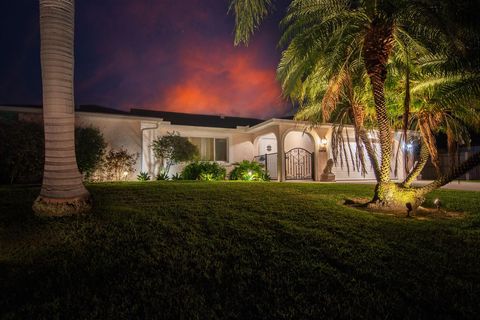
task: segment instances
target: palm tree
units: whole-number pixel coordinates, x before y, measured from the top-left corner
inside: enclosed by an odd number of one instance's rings
[[[38,215],[59,216],[75,214],[87,212],[91,207],[91,199],[89,193],[84,186],[78,168],[75,155],[74,128],[75,117],[74,112],[73,81],[74,57],[74,0],[40,0],[41,65],[42,69],[43,101],[43,116],[45,136],[45,161],[43,181],[40,194],[33,204],[33,209]]]
[[[321,108],[333,110],[341,100],[339,96],[352,91],[351,69],[360,70],[369,80],[369,87],[375,111],[375,125],[378,129],[381,151],[377,175],[377,186],[372,203],[383,206],[415,208],[422,203],[425,193],[448,182],[453,178],[464,173],[480,162],[480,154],[476,154],[428,187],[417,190],[410,187],[408,181],[404,184],[395,184],[390,179],[392,152],[392,138],[393,122],[388,111],[385,90],[389,72],[389,62],[394,58],[403,63],[405,76],[405,96],[402,104],[404,130],[409,123],[410,107],[410,72],[413,60],[439,49],[448,54],[455,56],[460,52],[470,52],[478,43],[478,32],[472,31],[472,26],[458,20],[453,2],[424,1],[380,0],[292,0],[283,21],[284,31],[280,44],[285,47],[278,70],[284,93],[301,104],[310,99],[322,95]],[[233,0],[230,8],[236,12],[236,25],[235,44],[246,42],[272,7],[271,0]],[[359,100],[350,98],[350,107],[358,134],[362,133],[362,121],[357,121],[365,118],[365,106],[355,102]],[[425,144],[430,154],[434,152],[431,141]],[[450,34],[452,29],[456,30],[461,37]],[[419,127],[425,129],[425,122],[421,119]],[[464,91],[459,95],[472,97]],[[352,85],[362,88],[362,82]],[[426,148],[421,148],[424,156]],[[479,68],[474,69],[478,76]],[[470,41],[470,46],[464,46]]]

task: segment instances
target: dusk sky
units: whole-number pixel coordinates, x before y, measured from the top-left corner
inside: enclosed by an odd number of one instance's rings
[[[234,13],[227,14],[229,0],[78,0],[76,4],[76,39],[75,94],[76,104],[94,104],[128,111],[132,107],[158,110],[210,114],[218,114],[265,118],[284,115],[291,112],[291,105],[282,100],[280,88],[275,78],[275,72],[279,57],[277,46],[279,36],[278,17],[284,9],[282,5],[276,9],[277,14],[270,17],[255,35],[248,47],[233,47]],[[2,46],[0,52],[0,104],[41,104],[41,79],[40,66],[38,0],[0,1],[0,38]]]

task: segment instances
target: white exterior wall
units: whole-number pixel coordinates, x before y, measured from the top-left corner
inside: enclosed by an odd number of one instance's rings
[[[143,161],[142,170],[148,172],[153,178],[158,174],[163,166],[162,162],[155,158],[150,146],[156,138],[166,135],[170,132],[178,132],[183,137],[210,138],[227,139],[227,161],[218,161],[221,165],[225,166],[228,172],[233,168],[233,164],[240,161],[253,159],[253,146],[251,134],[244,133],[241,129],[216,128],[173,125],[167,122],[158,121],[158,128],[154,129],[144,130],[143,135]],[[169,175],[171,176],[181,172],[186,164],[182,163],[181,164],[173,165],[170,169]],[[156,125],[152,122],[142,122],[142,128],[151,127]]]
[[[313,138],[307,133],[305,133],[301,131],[289,131],[285,137],[284,146],[285,153],[294,148],[302,148],[307,150],[308,151],[313,153],[315,151]]]
[[[272,146],[271,154],[278,151],[277,156],[278,172],[281,173],[284,167],[284,152],[294,148],[300,147],[315,153],[315,180],[319,179],[328,158],[333,158],[331,144],[332,126],[326,124],[310,130],[311,135],[302,132],[307,127],[305,123],[282,119],[271,119],[251,128],[247,127],[240,127],[233,129],[206,127],[173,125],[158,118],[141,117],[130,115],[126,115],[80,112],[76,112],[76,126],[92,126],[98,128],[102,133],[110,148],[116,149],[123,148],[138,155],[135,173],[131,174],[127,179],[136,180],[136,175],[142,171],[146,171],[154,178],[161,167],[161,163],[154,157],[150,146],[155,138],[173,131],[179,132],[183,137],[216,138],[227,139],[228,161],[222,163],[228,171],[232,169],[233,165],[244,160],[253,160],[254,156],[264,154],[263,150],[268,145]],[[353,166],[349,148],[345,157],[343,167],[339,160],[332,170],[338,181],[347,180],[356,180],[375,179],[374,175],[365,150],[367,166],[367,173],[364,177],[358,168]],[[399,145],[401,133],[395,133],[392,150],[394,155],[398,152],[398,156],[392,159],[392,178],[400,180],[405,177],[404,164],[404,149]],[[40,121],[42,113],[40,109],[2,106],[0,110],[20,113],[20,119],[27,121]],[[354,159],[356,156],[356,148],[353,128],[347,126],[349,141]],[[171,168],[170,175],[182,171],[183,165],[178,165]],[[320,138],[327,138],[326,152],[319,144]],[[381,152],[377,141],[374,145],[379,156]],[[349,171],[345,163],[345,160],[349,160]],[[397,166],[397,176],[393,171]],[[347,140],[346,133],[343,139]]]
[[[365,158],[366,167],[367,174],[363,175],[359,167],[357,167],[357,161],[352,162],[352,154],[354,161],[357,157],[357,149],[355,139],[354,128],[347,128],[349,141],[347,146],[347,136],[346,132],[343,136],[345,142],[346,154],[342,152],[343,162],[340,160],[340,156],[337,157],[337,161],[332,170],[337,181],[348,180],[376,180],[375,175],[366,150],[364,147],[363,151]],[[403,148],[398,148],[399,142],[400,134],[395,134],[392,148],[392,152],[394,156],[391,161],[391,167],[392,169],[391,178],[395,180],[403,179],[405,175],[404,170],[404,163]],[[331,129],[327,135],[328,143],[327,147],[328,153],[328,158],[333,158],[333,151],[331,145]],[[380,165],[380,146],[378,141],[374,136],[372,140],[374,149],[376,150],[377,158]],[[397,173],[395,176],[395,165],[397,168]],[[395,156],[398,151],[398,157]],[[349,144],[350,150],[348,147]]]
[[[103,135],[105,140],[108,145],[107,150],[110,148],[118,150],[122,148],[128,150],[129,153],[133,153],[137,155],[137,161],[135,167],[135,172],[130,174],[127,178],[129,180],[135,180],[141,169],[140,157],[141,149],[140,120],[120,116],[99,114],[83,113],[76,112],[76,126],[87,127],[91,126],[99,129]]]
[[[261,155],[273,153],[277,153],[277,139],[275,135],[276,134],[271,133],[262,136],[258,138],[257,149],[256,155]],[[268,147],[270,147],[270,151],[269,152]]]

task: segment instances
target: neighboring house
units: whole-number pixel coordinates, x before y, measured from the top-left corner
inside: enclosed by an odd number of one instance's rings
[[[306,122],[275,118],[267,120],[224,116],[203,115],[136,109],[127,112],[96,106],[79,106],[76,111],[76,126],[92,126],[100,129],[110,147],[115,149],[124,148],[130,152],[138,154],[136,173],[128,177],[133,180],[140,171],[145,171],[154,177],[162,167],[162,162],[155,158],[150,146],[155,138],[174,131],[185,137],[197,146],[202,160],[217,161],[229,169],[242,160],[255,160],[264,164],[273,180],[283,181],[288,180],[319,180],[328,159],[333,157],[330,143],[333,127],[330,123],[311,128]],[[338,160],[332,169],[337,181],[345,180],[374,179],[372,168],[368,166],[365,176],[359,171],[353,128],[346,125],[344,135],[346,147],[342,155],[343,161]],[[32,121],[41,121],[42,109],[38,106],[0,106],[0,117],[14,117],[19,120]],[[399,147],[399,133],[394,136],[394,150],[399,150],[397,173],[392,173],[392,177],[404,179],[403,148]],[[181,171],[182,165],[172,167],[170,174]],[[379,153],[379,146],[374,139],[374,144]]]

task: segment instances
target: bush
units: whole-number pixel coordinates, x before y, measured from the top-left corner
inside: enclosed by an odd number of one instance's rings
[[[77,127],[75,130],[75,149],[78,168],[86,180],[90,179],[95,170],[102,164],[102,161],[105,154],[105,150],[107,145],[102,134],[98,128],[90,127]]]
[[[206,181],[215,180],[224,180],[226,175],[226,169],[217,163],[216,162],[200,161],[198,162],[193,162],[187,165],[183,170],[181,174],[182,179],[187,180],[208,180]]]
[[[167,172],[163,170],[162,170],[157,174],[156,179],[156,180],[160,181],[164,181],[169,180],[169,176]]]
[[[0,182],[5,183],[38,183],[42,180],[44,161],[44,142],[43,127],[40,123],[23,122],[7,120],[0,120]]]
[[[269,181],[270,179],[269,175],[265,170],[262,165],[257,162],[244,160],[236,166],[230,173],[230,180],[256,181]]]
[[[137,180],[140,181],[150,181],[151,179],[150,174],[149,176],[147,172],[143,172],[143,171],[138,175],[137,176]]]
[[[111,149],[105,156],[102,162],[102,166],[96,171],[94,176],[94,180],[101,181],[115,181],[126,180],[128,176],[135,172],[135,166],[137,157],[138,159],[138,154],[129,154],[127,150],[122,148],[118,150]]]
[[[176,174],[172,175],[171,179],[174,180],[182,180],[182,177],[180,173],[174,173]]]
[[[44,159],[44,132],[42,123],[5,120],[0,120],[0,182],[7,183],[40,183],[43,175]],[[97,167],[101,164],[105,151],[106,144],[102,134],[97,128],[89,127],[85,128],[77,127],[75,130],[75,147],[77,162],[80,171],[87,180],[90,177]]]

